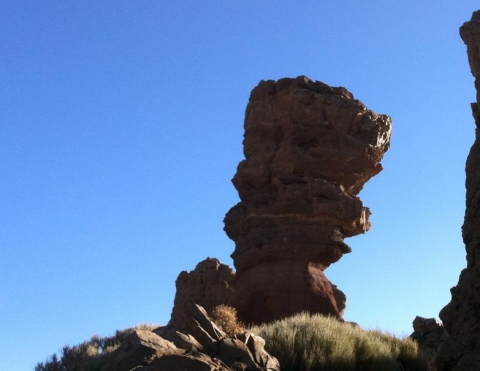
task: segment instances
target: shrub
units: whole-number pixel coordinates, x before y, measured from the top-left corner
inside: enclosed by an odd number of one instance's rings
[[[62,371],[66,370],[62,365],[61,361],[58,358],[56,354],[54,354],[44,363],[39,363],[35,366],[34,370],[37,371]]]
[[[416,343],[409,338],[399,339],[391,335],[378,331],[365,331],[358,327],[348,323],[343,323],[333,318],[304,313],[270,324],[251,328],[250,331],[264,338],[266,342],[265,349],[279,360],[282,371],[341,371],[398,371],[402,370],[418,371],[427,370],[426,363],[421,357]]]
[[[143,324],[142,324],[122,330],[117,330],[113,336],[107,337],[100,337],[96,334],[88,341],[72,347],[68,346],[64,346],[60,352],[60,359],[55,353],[44,362],[40,362],[35,366],[34,371],[96,371],[100,370],[111,353],[116,350],[127,336],[137,329],[152,330],[158,327],[157,325]]]
[[[212,312],[212,319],[227,335],[232,336],[244,332],[244,325],[238,321],[236,309],[225,305],[219,305],[214,308]]]

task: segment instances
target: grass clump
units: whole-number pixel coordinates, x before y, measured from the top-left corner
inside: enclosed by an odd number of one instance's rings
[[[419,352],[417,343],[408,338],[401,339],[380,331],[366,331],[355,325],[340,322],[334,318],[304,313],[269,324],[251,328],[250,331],[264,338],[266,342],[265,349],[279,360],[282,371],[394,371],[420,371],[427,370],[426,364]]]
[[[233,308],[226,305],[219,305],[214,308],[212,312],[212,319],[227,335],[232,336],[244,332],[244,325],[238,321],[236,309]]]
[[[122,330],[117,330],[113,336],[107,337],[100,337],[97,335],[92,336],[90,340],[75,346],[71,347],[67,345],[62,348],[59,356],[55,353],[44,362],[38,362],[33,371],[96,371],[101,370],[103,366],[108,360],[111,354],[119,347],[126,337],[136,330],[142,329],[151,331],[159,326],[156,325],[144,324]]]

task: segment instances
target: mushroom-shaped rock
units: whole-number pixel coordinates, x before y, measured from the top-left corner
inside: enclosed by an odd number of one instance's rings
[[[344,238],[366,232],[370,227],[369,219],[370,212],[356,196],[368,180],[382,170],[380,162],[390,143],[391,120],[388,116],[376,114],[368,109],[344,88],[336,88],[302,76],[274,81],[262,81],[252,91],[246,111],[243,142],[245,159],[239,164],[233,180],[241,201],[228,212],[224,220],[226,233],[235,243],[235,250],[232,255],[236,269],[235,288],[232,300],[233,306],[238,310],[239,318],[247,323],[269,322],[302,311],[317,312],[341,318],[345,305],[345,295],[325,277],[324,270],[351,250],[344,242]]]

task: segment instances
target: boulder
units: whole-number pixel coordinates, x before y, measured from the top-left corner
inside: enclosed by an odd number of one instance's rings
[[[416,316],[412,324],[414,332],[409,336],[418,343],[420,352],[426,361],[429,371],[436,371],[435,360],[447,335],[442,323],[438,320],[434,318],[427,318],[419,316]]]
[[[119,348],[108,355],[109,359],[101,369],[103,371],[129,371],[138,366],[149,364],[151,361],[160,356],[178,354],[184,354],[183,350],[179,349],[171,342],[148,330],[136,329],[123,340]]]
[[[301,76],[273,81],[262,81],[252,91],[246,111],[243,146],[245,158],[238,166],[233,182],[241,201],[229,211],[224,220],[226,233],[235,243],[235,250],[232,255],[236,269],[235,288],[231,301],[242,321],[251,324],[269,322],[304,311],[342,317],[346,299],[344,294],[325,277],[324,270],[351,250],[343,239],[368,231],[370,212],[356,196],[368,180],[382,170],[380,161],[390,145],[391,121],[388,116],[377,114],[369,110],[343,87],[333,87]]]

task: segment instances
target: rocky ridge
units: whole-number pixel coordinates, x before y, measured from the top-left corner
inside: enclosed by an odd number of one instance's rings
[[[472,111],[476,126],[474,143],[470,150],[466,164],[466,208],[462,233],[466,249],[467,267],[461,272],[458,284],[451,289],[452,300],[440,311],[440,317],[449,335],[443,345],[437,357],[436,366],[439,371],[453,370],[451,371],[480,370],[480,343],[478,339],[480,328],[480,230],[480,149],[479,129],[480,121],[480,11],[476,11],[469,22],[464,23],[460,29],[460,35],[467,47],[468,58],[472,74],[475,79],[475,86],[477,91],[476,102],[471,104]]]
[[[75,370],[124,371],[140,370],[147,371],[281,371],[277,359],[269,355],[264,349],[265,341],[260,337],[245,330],[239,329],[234,333],[227,333],[221,328],[209,317],[204,308],[198,305],[192,305],[180,314],[184,326],[181,330],[168,326],[154,328],[150,326],[141,326],[117,332],[114,337],[105,338],[93,337],[91,341],[83,343],[72,348],[65,347],[60,358],[54,355],[45,364],[40,363],[35,367],[35,371]]]

